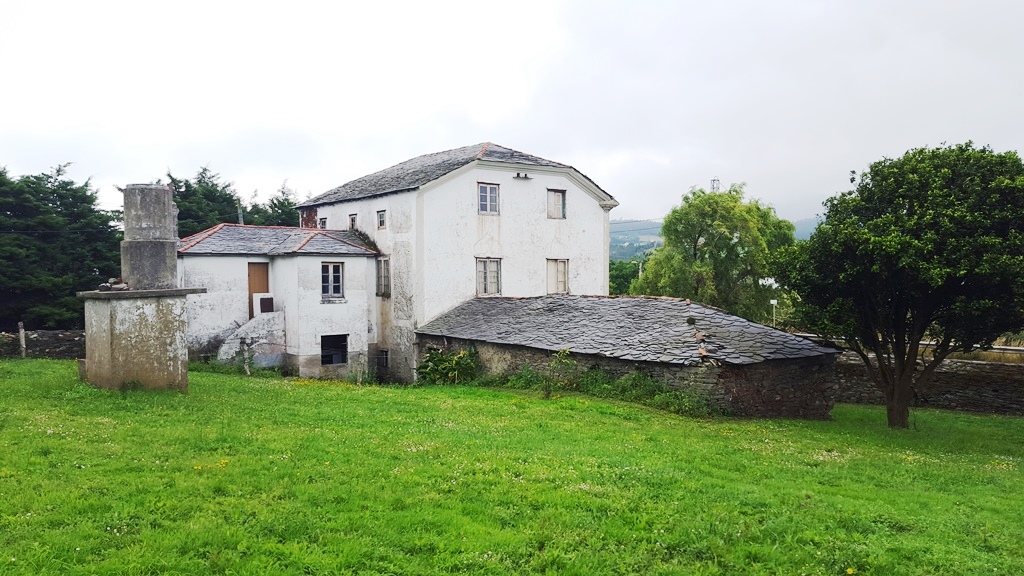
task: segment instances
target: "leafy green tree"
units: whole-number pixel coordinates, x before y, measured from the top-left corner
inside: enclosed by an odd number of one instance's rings
[[[792,223],[777,217],[773,208],[761,205],[757,200],[744,201],[743,185],[733,185],[727,191],[711,192],[693,188],[666,217],[661,231],[666,244],[654,252],[644,265],[643,274],[631,287],[630,293],[684,297],[721,308],[748,319],[761,322],[770,322],[772,315],[771,299],[778,298],[781,291],[770,279],[770,260],[774,252],[794,242]]]
[[[231,182],[223,182],[219,174],[212,172],[208,167],[201,167],[193,179],[178,179],[168,172],[167,176],[174,189],[174,200],[178,209],[178,237],[185,237],[224,222],[238,222],[238,210],[242,203]]]
[[[874,381],[886,396],[888,426],[907,428],[914,391],[926,387],[940,362],[953,352],[989,347],[1000,334],[1024,329],[1024,165],[1016,152],[996,153],[987,147],[975,148],[971,142],[961,145],[910,150],[900,158],[876,161],[858,178],[855,189],[826,200],[826,218],[808,240],[789,250],[776,271],[776,279],[800,294],[799,311],[806,326],[823,335],[843,339],[867,366]]]
[[[76,291],[92,290],[110,277],[120,275],[119,233],[115,225],[119,214],[98,209],[96,195],[88,183],[79,185],[64,177],[66,165],[61,165],[46,174],[11,179],[0,167],[0,303],[0,330],[14,330],[18,321],[24,321],[28,329],[55,329],[82,328],[84,303],[74,295]]]
[[[639,271],[646,259],[642,255],[635,260],[611,260],[609,268],[609,293],[612,295],[619,295],[628,294],[632,281],[638,277]]]
[[[287,183],[283,183],[274,196],[269,199],[266,205],[255,202],[250,206],[245,217],[245,222],[249,224],[272,226],[298,226],[299,222],[298,210],[296,204],[294,191],[287,187]]]

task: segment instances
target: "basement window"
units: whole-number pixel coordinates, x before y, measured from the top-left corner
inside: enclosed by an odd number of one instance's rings
[[[340,335],[321,335],[321,365],[348,364],[348,334],[342,334]]]

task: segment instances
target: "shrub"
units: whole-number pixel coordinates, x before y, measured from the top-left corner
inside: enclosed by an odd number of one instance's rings
[[[446,352],[436,349],[430,349],[417,369],[418,380],[424,384],[466,384],[476,378],[479,368],[477,357],[475,349],[470,349],[453,352]]]
[[[541,389],[544,385],[545,378],[530,366],[524,365],[515,373],[509,376],[505,385],[510,388],[519,389]]]

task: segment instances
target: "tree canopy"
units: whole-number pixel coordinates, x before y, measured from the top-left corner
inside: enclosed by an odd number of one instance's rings
[[[231,182],[222,181],[220,175],[211,171],[208,167],[201,167],[193,179],[179,179],[168,172],[167,176],[174,189],[174,201],[178,209],[178,237],[186,237],[224,222],[237,222],[241,201]]]
[[[265,205],[256,202],[254,198],[245,216],[245,222],[249,224],[269,226],[299,226],[299,217],[295,199],[295,193],[284,183],[268,201]]]
[[[96,195],[88,183],[78,184],[64,177],[66,165],[55,167],[50,173],[13,179],[0,167],[0,303],[0,330],[14,330],[20,320],[30,329],[61,329],[82,327],[83,302],[74,295],[76,291],[92,290],[110,277],[119,275],[120,265],[118,214],[98,209]]]
[[[879,160],[852,181],[857,187],[826,201],[826,218],[808,240],[789,250],[776,271],[776,279],[800,294],[799,312],[806,326],[824,335],[843,339],[865,362],[877,386],[886,394],[889,427],[907,427],[914,390],[926,386],[939,363],[952,352],[990,346],[999,335],[1024,328],[1024,165],[1016,152],[996,153],[987,147],[977,148],[971,144],[910,150],[900,158]],[[920,342],[931,341],[926,350]]]
[[[665,245],[655,250],[644,265],[643,273],[630,289],[631,293],[684,297],[717,307],[754,321],[769,322],[772,317],[771,299],[779,298],[782,291],[770,280],[769,265],[773,252],[794,242],[793,224],[777,217],[773,208],[761,204],[756,200],[745,201],[743,185],[733,185],[727,190],[717,193],[695,188],[683,196],[681,205],[673,208],[665,218],[662,229]]]

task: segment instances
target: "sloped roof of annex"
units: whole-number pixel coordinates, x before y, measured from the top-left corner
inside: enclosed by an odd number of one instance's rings
[[[694,366],[703,363],[706,358],[729,364],[744,365],[773,360],[794,359],[834,354],[840,352],[777,329],[746,320],[715,308],[675,298],[651,297],[549,295],[523,298],[495,297],[471,299],[420,327],[416,332],[420,334],[528,347],[552,351],[567,349],[572,353],[594,355],[632,361],[645,361]]]
[[[374,173],[361,177],[300,203],[297,208],[306,208],[416,190],[458,171],[471,169],[472,166],[497,167],[507,169],[518,169],[523,172],[536,171],[563,173],[608,209],[618,205],[616,200],[588,177],[571,166],[521,152],[494,143],[487,142],[419,156]]]
[[[294,255],[377,256],[377,251],[353,231],[313,229],[279,226],[260,226],[223,223],[179,240],[177,250],[179,255],[263,255],[267,256]]]

